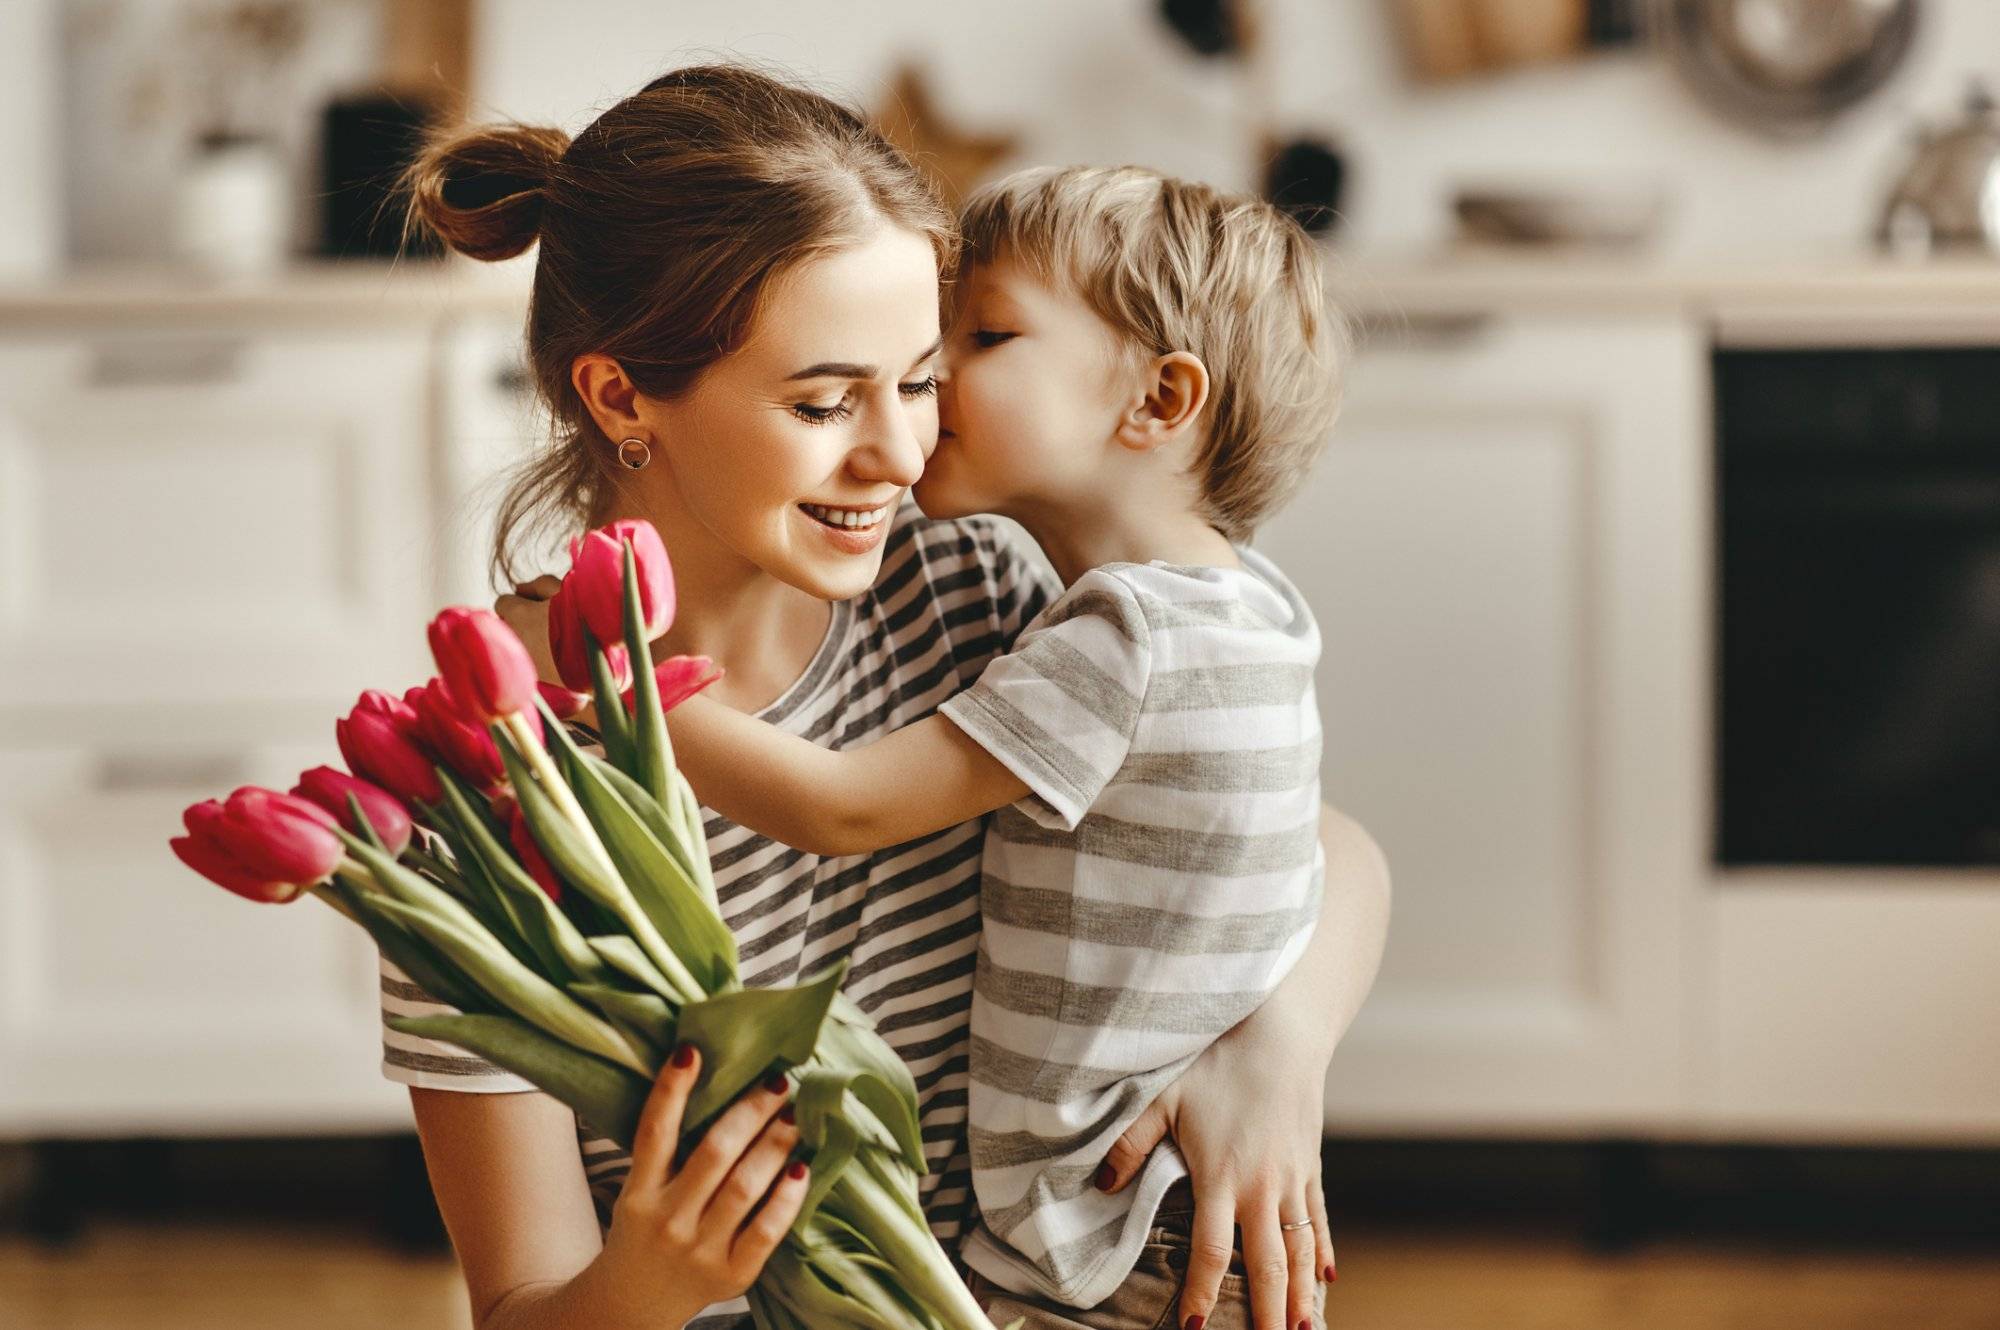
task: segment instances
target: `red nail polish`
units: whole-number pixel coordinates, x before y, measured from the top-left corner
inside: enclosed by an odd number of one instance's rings
[[[1094,1176],[1094,1185],[1098,1190],[1108,1192],[1114,1183],[1116,1175],[1112,1167],[1108,1163],[1100,1165]],[[1198,1325],[1194,1330],[1199,1330]]]
[[[779,1121],[789,1124],[794,1122],[796,1117],[795,1106],[788,1102],[779,1111],[776,1116]]]
[[[1302,1319],[1297,1326],[1297,1330],[1311,1330],[1311,1324],[1310,1319]]]
[[[1329,1283],[1338,1280],[1337,1270],[1330,1266],[1327,1271],[1327,1280]]]
[[[1201,1330],[1205,1322],[1205,1317],[1200,1315],[1195,1315],[1187,1318],[1184,1324],[1183,1330]]]
[[[802,1161],[795,1161],[787,1167],[786,1176],[790,1179],[795,1181],[804,1177],[807,1172],[807,1165]]]
[[[786,1077],[781,1073],[775,1073],[762,1086],[767,1092],[775,1094],[782,1094],[788,1089],[789,1083]]]
[[[691,1044],[681,1043],[675,1050],[672,1057],[672,1065],[677,1068],[684,1069],[692,1065],[695,1057],[695,1049]]]

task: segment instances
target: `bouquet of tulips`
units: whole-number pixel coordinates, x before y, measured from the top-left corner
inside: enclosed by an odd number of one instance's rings
[[[368,932],[384,955],[457,1014],[389,1019],[391,1028],[452,1043],[525,1077],[627,1148],[661,1062],[680,1041],[700,1048],[704,1068],[685,1118],[697,1130],[750,1085],[780,1068],[796,1079],[795,1120],[815,1170],[803,1211],[748,1296],[763,1330],[991,1330],[923,1220],[915,1183],[925,1167],[911,1075],[861,1011],[839,992],[844,963],[794,988],[748,989],[739,984],[735,941],[719,915],[697,801],[673,762],[664,711],[719,676],[705,657],[679,657],[634,670],[674,616],[674,587],[664,547],[650,524],[622,521],[571,542],[572,567],[551,605],[551,643],[565,687],[542,684],[521,640],[490,610],[447,608],[428,629],[439,677],[396,698],[373,690],[334,728],[352,775],[324,766],[305,773],[290,794],[252,787],[190,807],[173,851],[216,884],[254,900],[277,903],[311,893]],[[563,724],[594,698],[603,755],[577,745]]]

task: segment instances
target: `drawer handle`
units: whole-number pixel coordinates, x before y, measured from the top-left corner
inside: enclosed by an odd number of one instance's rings
[[[211,788],[223,793],[246,782],[252,766],[246,754],[239,751],[190,750],[162,749],[154,750],[140,749],[102,754],[97,764],[94,785],[100,792],[125,792],[196,787]]]

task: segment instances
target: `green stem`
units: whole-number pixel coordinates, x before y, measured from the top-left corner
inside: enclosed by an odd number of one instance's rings
[[[623,878],[589,818],[527,722],[525,713],[508,713],[497,721],[507,730],[530,773],[580,835],[588,851],[596,857],[607,881],[623,884]],[[708,992],[665,941],[626,888],[618,907],[621,918],[637,942],[670,983],[680,990],[683,1003],[699,1000]]]

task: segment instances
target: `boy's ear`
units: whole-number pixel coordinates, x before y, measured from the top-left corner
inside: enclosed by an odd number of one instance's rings
[[[1204,363],[1190,352],[1172,352],[1151,362],[1144,394],[1125,413],[1115,434],[1120,444],[1135,451],[1151,451],[1171,441],[1196,420],[1205,406],[1211,383]]]
[[[604,436],[612,441],[647,432],[637,410],[638,390],[621,364],[612,356],[598,351],[576,357],[571,366],[571,381],[581,401]]]

